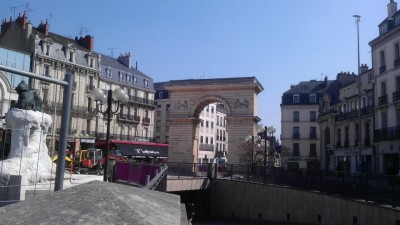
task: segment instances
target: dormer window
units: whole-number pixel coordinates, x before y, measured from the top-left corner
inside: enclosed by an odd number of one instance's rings
[[[137,77],[132,78],[134,79],[134,84],[137,85],[138,84]]]
[[[148,80],[144,79],[144,87],[147,88],[149,87]]]
[[[131,75],[128,75],[127,73],[126,77],[127,83],[131,83]]]
[[[110,68],[106,68],[106,72],[107,78],[112,78],[112,72]]]
[[[296,95],[293,95],[293,103],[300,103],[300,96],[298,94],[294,94]]]
[[[71,62],[75,62],[75,52],[71,50],[69,52],[69,56],[68,60]]]
[[[91,57],[89,59],[89,67],[94,68],[94,59],[95,58]]]
[[[48,43],[46,46],[46,55],[49,56],[50,54],[50,47],[51,47]]]
[[[309,97],[309,102],[312,103],[316,103],[316,94],[310,94]]]
[[[119,72],[119,80],[122,81],[124,80],[124,74],[121,72]]]

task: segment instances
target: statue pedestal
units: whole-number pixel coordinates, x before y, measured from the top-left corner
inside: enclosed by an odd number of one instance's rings
[[[0,162],[0,172],[3,177],[13,175],[24,175],[29,183],[36,183],[44,181],[50,178],[53,170],[55,172],[55,165],[52,161],[48,153],[48,149],[46,145],[46,138],[48,130],[52,123],[51,116],[45,113],[29,110],[13,108],[7,112],[5,120],[7,128],[12,130],[10,152],[7,160]]]

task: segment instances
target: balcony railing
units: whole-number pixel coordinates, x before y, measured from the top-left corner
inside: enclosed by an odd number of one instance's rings
[[[394,61],[394,67],[396,67],[400,65],[400,58],[395,60]]]
[[[388,102],[388,97],[385,93],[385,95],[383,95],[379,97],[378,98],[378,106],[386,105]]]
[[[203,143],[199,144],[199,150],[204,151],[214,151],[214,145],[212,144],[208,144]]]
[[[392,127],[380,129],[375,130],[374,135],[374,141],[378,142],[383,141],[388,141],[395,140],[400,138],[400,126],[395,126],[397,127]]]
[[[379,72],[382,73],[386,71],[386,65],[381,65],[383,66],[379,67]]]
[[[152,100],[150,100],[148,99],[135,96],[129,96],[129,100],[132,102],[139,103],[147,105],[155,106],[155,102]]]
[[[150,118],[146,117],[145,116],[142,120],[143,124],[150,124]]]
[[[128,115],[128,120],[136,122],[140,122],[140,116],[132,115]]]
[[[293,133],[293,136],[292,134],[293,139],[299,139],[300,137],[300,133],[296,132],[298,133]]]
[[[394,101],[399,101],[400,99],[400,91],[397,91],[393,92],[393,101],[396,102]]]

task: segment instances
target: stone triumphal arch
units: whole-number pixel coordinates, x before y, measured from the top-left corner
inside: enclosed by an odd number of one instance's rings
[[[258,94],[264,89],[255,77],[242,77],[240,78],[206,79],[192,80],[174,80],[169,82],[165,87],[170,93],[170,109],[167,116],[169,123],[169,162],[182,162],[193,163],[197,162],[197,153],[199,142],[198,138],[200,121],[199,116],[204,107],[211,103],[218,102],[224,104],[227,114],[228,150],[228,162],[233,164],[239,163],[239,159],[243,152],[241,148],[244,138],[250,134],[256,135],[256,125],[260,120],[257,115],[258,101]]]

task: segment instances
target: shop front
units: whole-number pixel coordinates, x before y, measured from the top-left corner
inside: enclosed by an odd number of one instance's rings
[[[335,159],[335,171],[341,171],[355,173],[371,173],[373,169],[373,147],[369,147],[367,148],[363,148],[360,152],[357,148],[347,149],[339,149],[334,151]]]

